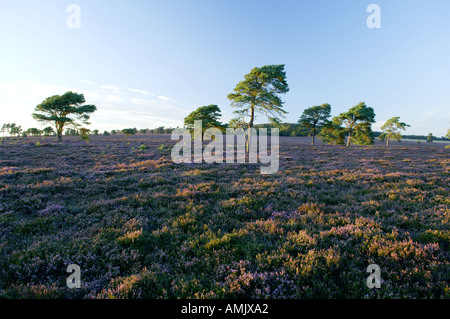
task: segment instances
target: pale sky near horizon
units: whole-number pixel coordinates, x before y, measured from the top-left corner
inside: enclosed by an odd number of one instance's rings
[[[119,0],[46,0],[42,1],[0,0],[0,124],[14,122],[25,128],[42,126],[31,118],[33,108],[49,96],[72,91],[85,94],[87,104],[95,104],[99,110],[91,117],[90,129],[109,130],[129,127],[146,128],[182,126],[184,117],[201,105],[217,104],[222,111],[222,122],[228,122],[234,114],[227,96],[253,67],[271,64],[284,64],[290,91],[282,97],[288,112],[284,122],[296,122],[305,108],[326,103],[331,104],[333,117],[362,101],[374,108],[377,122],[372,129],[376,130],[393,115],[412,126],[403,133],[442,136],[450,129],[450,19],[450,0],[350,0],[346,1],[266,0]],[[381,29],[369,29],[366,23],[368,17],[367,6],[373,3],[381,7]],[[69,28],[66,21],[71,14],[67,9],[71,3],[80,7],[80,28]],[[256,123],[266,122],[266,117],[260,116]]]

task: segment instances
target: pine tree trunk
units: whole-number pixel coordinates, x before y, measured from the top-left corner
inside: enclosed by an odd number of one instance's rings
[[[248,129],[247,149],[247,153],[251,152],[250,151],[250,147],[251,135],[251,130],[253,126],[254,118],[254,108],[255,107],[251,106],[251,112],[249,124]]]
[[[314,125],[313,130],[313,134],[312,145],[315,145],[315,140],[316,130]]]

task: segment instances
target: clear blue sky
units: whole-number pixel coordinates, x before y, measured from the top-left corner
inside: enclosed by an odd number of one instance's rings
[[[132,127],[181,126],[184,117],[199,106],[217,103],[221,109],[225,123],[234,115],[227,96],[253,67],[271,64],[285,64],[290,92],[283,96],[287,112],[285,122],[296,122],[305,108],[324,103],[332,104],[332,114],[337,115],[362,101],[376,110],[375,130],[386,120],[395,116],[412,125],[405,134],[424,134],[445,135],[450,125],[450,0],[417,1],[413,0],[328,0],[305,1],[270,0],[194,0],[124,1],[100,0],[44,1],[0,0],[0,93],[1,123],[15,122],[24,128],[41,126],[30,117],[34,107],[49,95],[60,94],[70,90],[85,94],[88,104],[97,104],[98,112],[93,115],[90,128],[104,130]],[[381,29],[369,29],[365,23],[369,15],[365,9],[373,2],[381,7]],[[73,3],[80,7],[80,29],[67,28],[68,5]],[[256,122],[266,122],[262,115]]]

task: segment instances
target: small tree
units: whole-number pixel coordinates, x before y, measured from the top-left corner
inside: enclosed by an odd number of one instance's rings
[[[24,132],[28,135],[36,136],[40,136],[42,135],[42,131],[36,128],[30,128]]]
[[[215,127],[220,129],[220,130],[224,131],[224,127],[219,120],[221,113],[220,108],[216,105],[209,105],[207,106],[203,106],[198,108],[194,111],[189,114],[184,120],[184,126],[188,129],[192,131],[194,130],[194,121],[198,120],[202,120],[202,127],[203,133],[206,129]]]
[[[249,128],[248,132],[247,147],[247,151],[250,144],[251,129],[254,125],[255,115],[256,112],[261,112],[274,119],[287,113],[282,107],[284,103],[278,95],[288,93],[289,89],[286,79],[286,73],[284,70],[284,64],[280,65],[268,65],[254,68],[245,76],[244,80],[238,83],[234,89],[234,93],[229,94],[228,98],[231,102],[231,106],[239,108],[235,113],[239,117],[239,122],[248,117],[247,127]]]
[[[103,135],[107,136],[111,134],[109,132],[105,130],[103,133]]]
[[[363,102],[351,108],[346,112],[341,114],[333,119],[334,123],[340,126],[343,125],[348,137],[346,146],[349,147],[352,139],[353,139],[360,144],[368,145],[366,144],[373,144],[373,135],[371,129],[371,124],[375,122],[375,114],[373,108],[369,107]]]
[[[10,128],[11,124],[10,123],[6,123],[4,124],[3,125],[1,130],[3,134],[3,137],[5,133],[10,134]]]
[[[81,139],[89,143],[89,139],[90,141],[89,135],[91,131],[89,129],[85,128],[80,128],[79,132]]]
[[[17,126],[16,125],[15,123],[5,123],[7,124],[3,124],[2,128],[2,132],[5,133],[5,132],[9,134],[11,136],[14,134],[11,132],[15,130],[13,129]]]
[[[427,137],[427,141],[425,142],[432,143],[433,143],[434,138],[432,133],[429,133]]]
[[[45,127],[43,130],[44,136],[49,136],[55,133],[54,132],[54,131],[52,127],[48,126],[49,127]]]
[[[358,125],[356,130],[355,131],[354,139],[356,143],[356,144],[363,145],[370,145],[374,144],[374,136],[372,131],[371,126],[372,123],[366,122],[367,123],[362,123]]]
[[[319,134],[323,141],[330,144],[337,144],[335,145],[345,144],[345,132],[346,132],[341,126],[339,120],[338,122],[336,118],[332,118],[334,119],[323,126],[322,126],[321,130]]]
[[[21,126],[17,126],[16,123],[11,123],[9,126],[9,132],[10,136],[20,136],[21,132],[22,134],[22,130]]]
[[[46,99],[34,109],[37,113],[32,114],[33,118],[44,123],[52,123],[55,127],[58,141],[62,141],[62,133],[65,126],[70,125],[77,128],[84,124],[89,125],[88,121],[90,118],[90,114],[96,111],[96,105],[83,105],[85,101],[84,95],[69,91],[62,95],[55,95]]]
[[[125,128],[127,129],[122,129],[122,131],[121,132],[126,135],[126,137],[130,136],[131,135],[135,135],[137,133],[137,129],[135,128]]]
[[[5,132],[8,132],[9,130],[9,124],[5,124],[7,123],[3,124],[0,130],[2,133],[4,137]]]
[[[77,129],[71,128],[67,128],[65,131],[65,135],[74,136],[75,136],[79,135],[79,131]]]
[[[402,137],[400,133],[399,134],[399,130],[405,130],[406,128],[411,126],[407,124],[399,121],[399,117],[393,117],[385,122],[385,124],[380,128],[384,132],[378,138],[384,141],[385,139],[386,143],[386,146],[389,146],[389,142],[390,138],[394,138],[398,141],[400,141]]]
[[[310,131],[310,135],[312,135],[312,145],[316,144],[315,143],[315,138],[317,129],[329,123],[328,119],[331,115],[331,108],[330,104],[323,104],[319,106],[313,106],[304,110],[304,111],[298,122],[301,125],[306,128]]]
[[[156,127],[155,132],[157,134],[164,134],[165,132],[164,126],[162,126],[157,128]]]

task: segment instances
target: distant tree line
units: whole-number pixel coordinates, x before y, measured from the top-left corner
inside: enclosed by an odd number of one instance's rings
[[[440,137],[434,136],[431,133],[427,135],[403,135],[404,140],[405,139],[422,140],[426,140],[430,138],[431,136],[432,140],[441,141],[450,141],[450,137],[448,134],[445,136]]]
[[[30,128],[24,131],[20,125],[19,126],[15,123],[7,123],[2,125],[0,131],[3,135],[8,134],[12,137],[13,136],[20,136],[24,137],[31,136],[50,136],[55,134],[55,133],[52,127],[45,127],[44,129]]]
[[[403,136],[399,133],[411,125],[400,122],[400,118],[396,116],[386,121],[381,128],[382,132],[372,132],[372,124],[376,122],[374,109],[362,102],[352,107],[347,111],[331,118],[331,105],[327,103],[310,107],[304,110],[297,123],[284,123],[280,120],[288,113],[283,108],[283,102],[280,95],[290,91],[286,79],[285,65],[280,65],[268,65],[253,68],[227,97],[230,101],[232,107],[237,109],[233,112],[236,116],[227,123],[220,123],[221,112],[220,108],[214,104],[199,107],[184,119],[184,127],[192,131],[196,120],[202,120],[203,131],[209,128],[217,128],[224,132],[228,128],[242,128],[248,131],[247,146],[249,145],[251,128],[278,128],[280,136],[311,136],[313,146],[317,137],[330,144],[345,144],[348,148],[351,144],[366,145],[373,145],[375,137],[386,142],[387,147],[392,139],[400,141]],[[46,136],[55,135],[60,142],[63,134],[68,135],[79,136],[88,141],[90,135],[100,135],[98,130],[90,130],[82,125],[89,125],[90,115],[97,110],[96,105],[86,105],[84,95],[69,91],[62,95],[51,96],[35,107],[35,112],[31,115],[39,122],[52,125],[43,129],[31,128],[23,130],[21,126],[14,123],[3,124],[0,131],[11,136]],[[138,134],[171,134],[174,129],[162,126],[152,129],[127,128],[119,130],[104,131],[103,135],[123,134],[127,136]],[[445,137],[434,137],[431,133],[427,136],[415,135],[406,135],[402,138],[417,139],[426,139],[428,143],[437,140],[450,141],[450,129]],[[263,114],[269,119],[269,123],[263,124],[254,124],[258,114]]]
[[[120,130],[116,130],[106,131],[106,130],[102,133],[97,129],[91,130],[81,127],[77,128],[69,127],[64,130],[63,135],[70,136],[102,135],[121,134],[129,135],[140,134],[171,134],[175,128],[168,128],[162,126],[154,129],[146,129],[128,128]],[[6,123],[1,126],[0,131],[3,135],[7,134],[11,137],[18,136],[24,137],[31,136],[55,136],[56,134],[55,130],[49,126],[42,129],[35,128],[31,128],[24,130],[21,126],[14,123]]]

